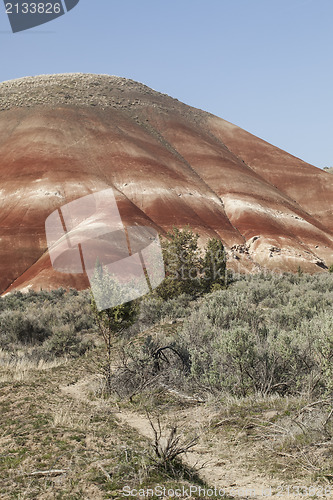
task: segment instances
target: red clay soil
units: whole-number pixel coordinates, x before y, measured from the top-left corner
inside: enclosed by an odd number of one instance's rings
[[[201,235],[202,242],[211,237],[221,238],[228,252],[228,267],[243,272],[252,272],[262,269],[281,271],[296,271],[299,266],[306,272],[324,272],[333,261],[333,176],[263,141],[222,119],[188,106],[133,81],[115,77],[73,74],[28,78],[0,84],[0,163],[1,185],[0,240],[0,291],[4,293],[17,289],[47,289],[63,286],[81,289],[88,286],[87,276],[59,273],[52,268],[46,245],[45,220],[53,211],[72,200],[108,188],[113,188],[123,222],[127,225],[149,225],[163,234],[174,226],[183,227],[188,224]]]

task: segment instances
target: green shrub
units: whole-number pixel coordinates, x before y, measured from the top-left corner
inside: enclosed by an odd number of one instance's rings
[[[162,298],[153,296],[145,298],[140,302],[139,322],[146,327],[153,325],[157,323],[161,320],[162,316],[162,310],[164,302]]]
[[[41,314],[36,315],[33,311],[8,310],[2,312],[0,318],[0,328],[2,343],[4,345],[11,343],[18,343],[26,344],[41,343],[51,335],[51,330],[48,324],[44,322]]]
[[[333,324],[332,307],[333,303],[332,282],[328,275],[314,276],[303,275],[295,280],[293,275],[285,275],[281,277],[271,276],[260,276],[243,278],[232,285],[226,290],[215,292],[205,297],[185,321],[182,329],[178,334],[177,342],[188,354],[191,364],[189,382],[195,383],[199,389],[217,394],[225,392],[239,396],[245,396],[255,393],[266,394],[276,392],[284,394],[297,394],[301,392],[314,396],[329,394],[333,387]]]
[[[148,327],[166,319],[172,320],[185,317],[188,313],[189,304],[192,300],[191,296],[184,294],[172,299],[164,300],[154,294],[147,297],[141,301],[140,306],[139,321],[144,327]]]
[[[7,295],[0,299],[0,347],[11,351],[17,346],[27,345],[31,347],[35,346],[35,352],[42,357],[69,355],[77,355],[83,353],[90,345],[81,341],[81,333],[94,332],[95,328],[94,321],[91,313],[89,292],[85,291],[81,292],[74,290],[67,291],[61,288],[50,292],[45,291],[37,292],[31,291],[26,294],[19,292]]]
[[[91,344],[87,342],[83,342],[82,337],[75,330],[74,325],[60,325],[62,326],[55,327],[53,332],[49,339],[43,344],[43,351],[48,354],[52,356],[63,356],[67,355],[72,357],[76,357],[84,354]]]

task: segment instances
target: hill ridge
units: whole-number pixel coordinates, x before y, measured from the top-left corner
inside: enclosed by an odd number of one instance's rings
[[[158,98],[165,98],[175,103],[182,104],[176,99],[152,89],[143,83],[130,79],[113,75],[109,75],[78,73],[64,73],[52,75],[43,75],[23,77],[13,80],[5,81],[0,83],[0,110],[9,110],[16,106],[23,107],[27,107],[41,105],[47,105],[52,106],[66,104],[89,106],[115,107],[121,108],[121,102],[117,102],[116,98],[120,99],[129,98],[131,93],[139,92],[144,96],[154,96]],[[89,88],[95,90],[99,86],[98,93],[93,94],[89,94]],[[41,94],[34,93],[35,89],[42,90]],[[140,104],[134,102],[130,104]]]

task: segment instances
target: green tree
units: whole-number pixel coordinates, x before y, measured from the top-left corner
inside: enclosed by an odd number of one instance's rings
[[[103,366],[103,370],[106,380],[107,391],[111,392],[112,364],[112,356],[117,342],[122,333],[134,323],[138,314],[138,305],[137,301],[129,301],[125,302],[126,296],[123,288],[118,281],[97,263],[94,277],[92,281],[94,293],[91,296],[91,305],[93,314],[100,333],[104,341],[106,349],[106,360]],[[115,303],[115,306],[99,310],[97,304]]]
[[[215,289],[224,287],[226,284],[226,255],[225,250],[223,244],[220,240],[214,238],[209,240],[205,249],[205,254],[203,260],[203,288],[206,293]]]
[[[157,288],[154,293],[164,299],[175,298],[182,294],[186,294],[195,297],[203,293],[209,292],[217,288],[225,287],[226,283],[226,253],[222,242],[215,238],[209,240],[203,252],[200,249],[198,245],[199,234],[195,234],[188,226],[183,229],[173,228],[161,242],[166,274],[164,281]]]
[[[200,281],[202,269],[202,259],[200,250],[198,246],[198,241],[199,235],[192,232],[188,226],[183,229],[179,229],[175,227],[167,233],[167,238],[163,238],[161,243],[166,274],[164,281],[157,287],[155,293],[164,299],[176,297],[184,293],[196,296],[200,289]]]

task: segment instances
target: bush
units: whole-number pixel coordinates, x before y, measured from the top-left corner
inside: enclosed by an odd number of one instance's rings
[[[223,290],[207,295],[185,321],[182,329],[178,334],[177,342],[188,354],[191,364],[190,382],[194,383],[203,391],[208,391],[215,394],[227,392],[237,396],[245,396],[256,393],[266,394],[276,392],[283,394],[297,394],[301,392],[312,396],[330,394],[333,388],[333,329],[332,306],[333,302],[332,281],[326,275],[313,277],[302,275],[295,281],[294,276],[286,275],[280,278],[258,276],[245,278],[235,283],[227,290]]]
[[[141,301],[140,305],[139,322],[145,327],[151,326],[163,320],[172,320],[185,317],[188,313],[189,305],[192,300],[191,296],[183,294],[176,298],[170,299],[165,301],[159,297],[153,295],[147,297]]]
[[[43,357],[82,354],[90,345],[82,341],[82,333],[95,331],[94,321],[91,313],[89,295],[87,291],[79,292],[75,290],[66,291],[61,288],[50,292],[43,291],[39,292],[30,291],[27,295],[17,291],[0,299],[0,347],[10,350],[23,345],[36,347],[36,351]]]
[[[174,347],[183,361],[182,367],[175,358],[163,373],[164,382],[179,389],[218,395],[226,393],[238,396],[246,396],[258,393],[265,395],[275,393],[292,395],[301,393],[311,397],[319,397],[331,394],[333,383],[333,327],[332,322],[333,282],[329,274],[311,276],[305,274],[297,275],[285,273],[281,276],[270,274],[238,277],[227,289],[223,288],[206,295],[194,302],[186,294],[164,301],[158,297],[146,298],[140,304],[140,321],[145,326],[157,323],[166,318],[184,318],[173,338],[160,340],[160,347],[168,344]],[[126,375],[131,382],[144,380],[144,385],[155,375],[151,358],[153,348],[150,344],[150,353],[134,343],[129,354],[131,370]],[[126,376],[120,382],[126,387]]]
[[[37,315],[32,311],[27,312],[18,310],[5,310],[0,317],[0,328],[2,343],[3,347],[9,343],[19,343],[26,344],[41,343],[51,335],[51,330],[48,324],[45,323],[41,314]]]
[[[54,329],[53,333],[47,341],[43,345],[43,350],[52,356],[66,356],[76,357],[84,354],[91,345],[90,343],[84,342],[82,341],[82,337],[77,333],[72,325],[62,325],[55,328]]]

